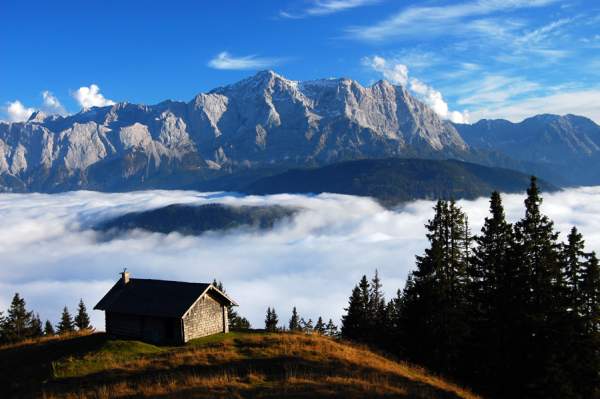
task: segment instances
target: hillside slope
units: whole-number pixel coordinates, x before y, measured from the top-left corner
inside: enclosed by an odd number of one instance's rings
[[[318,168],[289,170],[283,173],[260,179],[249,185],[241,191],[252,194],[303,193],[317,193],[326,192],[373,197],[386,205],[395,205],[401,202],[419,199],[455,198],[474,198],[480,196],[489,196],[492,191],[496,190],[507,193],[525,191],[529,183],[529,176],[512,170],[487,167],[475,164],[451,160],[439,161],[432,160],[388,158],[390,159],[348,161]],[[553,191],[555,187],[545,182],[540,183],[542,190]]]
[[[159,347],[135,341],[110,341],[102,334],[94,334],[19,346],[0,348],[0,369],[1,389],[10,389],[1,397],[92,398],[150,397],[155,398],[267,398],[283,397],[304,398],[326,397],[357,398],[477,398],[474,394],[442,379],[428,374],[420,368],[392,361],[363,348],[321,336],[283,333],[275,334],[251,332],[223,334],[193,341],[184,347]]]

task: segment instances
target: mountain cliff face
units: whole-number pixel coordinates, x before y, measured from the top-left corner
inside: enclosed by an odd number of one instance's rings
[[[463,138],[472,148],[499,151],[518,161],[534,163],[548,173],[561,174],[566,183],[575,184],[600,184],[600,127],[588,118],[572,115],[559,116],[546,114],[532,117],[518,123],[513,123],[506,120],[482,120],[472,125],[455,125]]]
[[[439,118],[431,109],[411,96],[404,88],[381,81],[368,88],[348,79],[331,79],[303,82],[287,80],[271,71],[264,71],[237,83],[200,94],[189,103],[169,101],[151,106],[122,103],[111,106],[89,109],[67,117],[49,116],[37,112],[26,123],[0,123],[0,189],[6,191],[60,191],[74,189],[121,190],[152,187],[180,187],[197,180],[238,170],[271,166],[319,165],[348,159],[405,156],[432,158],[464,157],[470,150],[452,124]]]

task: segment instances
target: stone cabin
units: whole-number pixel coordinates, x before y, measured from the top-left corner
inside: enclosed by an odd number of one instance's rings
[[[155,343],[182,344],[192,339],[218,333],[228,333],[228,320],[227,311],[229,306],[237,306],[237,303],[211,284],[182,282],[131,278],[129,273],[124,271],[121,278],[107,293],[93,309],[105,311],[105,330],[110,336],[137,339]]]

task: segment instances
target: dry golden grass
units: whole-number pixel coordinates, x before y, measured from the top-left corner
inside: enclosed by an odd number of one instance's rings
[[[32,338],[19,341],[18,342],[0,345],[0,351],[10,349],[39,344],[43,344],[48,342],[66,340],[72,339],[73,337],[77,337],[86,336],[94,333],[94,330],[88,329],[89,330],[76,331],[69,333],[64,334],[47,336],[36,338]]]
[[[30,385],[36,395],[49,399],[68,398],[247,398],[274,398],[285,397],[302,398],[325,397],[353,398],[376,397],[421,398],[457,398],[474,399],[478,397],[467,390],[412,365],[393,361],[364,347],[315,335],[292,334],[238,333],[198,340],[182,347],[156,347],[134,341],[101,341],[94,349],[61,356],[53,360],[50,375],[38,376],[37,384]],[[4,354],[0,349],[0,362]],[[100,336],[94,333],[89,339]]]

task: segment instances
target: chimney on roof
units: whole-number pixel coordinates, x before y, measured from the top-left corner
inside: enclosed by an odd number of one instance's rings
[[[121,280],[123,284],[125,284],[129,283],[130,277],[130,273],[126,270],[128,269],[124,268],[123,272],[119,273],[121,274]]]

